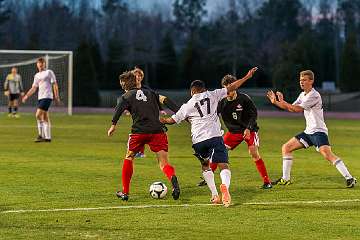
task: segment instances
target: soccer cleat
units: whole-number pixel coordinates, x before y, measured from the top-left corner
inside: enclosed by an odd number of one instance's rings
[[[34,141],[35,142],[42,142],[46,139],[43,138],[41,138],[43,137],[39,135]]]
[[[282,185],[286,186],[291,184],[293,183],[289,180],[286,180],[282,178],[279,179],[271,183],[273,185]]]
[[[349,188],[353,188],[357,182],[357,179],[355,178],[349,178],[351,179],[347,179],[346,182],[346,187]]]
[[[13,114],[13,117],[16,118],[20,118],[20,115],[16,113],[17,114]]]
[[[51,139],[44,139],[43,143],[44,142],[46,142],[50,143],[51,141]]]
[[[200,177],[201,181],[196,185],[200,186],[206,186],[207,184],[203,177]]]
[[[213,196],[212,197],[210,200],[211,203],[216,204],[221,204],[221,200],[219,196],[217,195]]]
[[[229,192],[228,189],[225,184],[221,184],[220,186],[220,190],[222,194],[222,203],[223,203],[225,207],[229,207],[231,203],[231,197]]]
[[[261,187],[261,189],[271,189],[272,188],[272,184],[270,183],[264,183]]]
[[[145,154],[141,152],[137,152],[139,153],[136,153],[134,157],[137,158],[145,158]]]
[[[171,181],[173,187],[172,194],[174,200],[175,200],[179,199],[180,193],[180,189],[178,181],[176,176],[174,176],[176,175],[172,176]]]
[[[10,113],[6,116],[11,117],[13,116],[12,113]]]
[[[120,191],[118,191],[117,193],[116,191],[116,196],[120,199],[124,201],[128,201],[129,197],[128,194],[124,193]]]

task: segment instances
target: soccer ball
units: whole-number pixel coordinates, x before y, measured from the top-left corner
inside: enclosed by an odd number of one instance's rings
[[[150,187],[149,192],[151,197],[155,199],[161,199],[165,197],[167,193],[167,188],[165,184],[161,182],[154,182],[154,183],[150,185]]]

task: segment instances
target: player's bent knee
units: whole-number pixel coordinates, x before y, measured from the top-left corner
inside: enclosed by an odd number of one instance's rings
[[[209,167],[209,160],[203,160],[205,161],[201,161],[202,168],[203,167]]]

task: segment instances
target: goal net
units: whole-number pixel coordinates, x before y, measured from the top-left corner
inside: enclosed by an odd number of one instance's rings
[[[34,80],[34,76],[37,72],[36,63],[38,58],[42,57],[46,60],[47,68],[54,71],[59,87],[59,92],[62,104],[58,106],[59,110],[62,109],[68,113],[66,114],[72,115],[72,87],[73,73],[72,69],[73,59],[73,53],[70,51],[53,51],[19,50],[0,50],[0,85],[1,89],[0,100],[0,105],[3,106],[7,105],[8,100],[6,96],[3,95],[4,84],[6,77],[11,71],[11,67],[16,67],[21,76],[24,89],[25,92],[30,89]],[[24,104],[27,106],[37,106],[37,92]],[[58,107],[54,105],[51,107]]]

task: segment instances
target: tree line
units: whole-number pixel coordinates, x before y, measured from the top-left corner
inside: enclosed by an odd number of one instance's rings
[[[260,70],[253,81],[246,82],[246,87],[265,87],[278,89],[289,93],[290,98],[298,88],[298,72],[304,69],[312,69],[316,75],[316,86],[320,86],[325,81],[333,81],[342,92],[360,91],[360,0],[226,0],[221,8],[213,10],[217,14],[211,14],[206,11],[207,0],[173,0],[171,13],[157,6],[149,11],[132,8],[125,0],[101,0],[100,7],[94,7],[95,2],[91,0],[70,0],[66,2],[58,0],[32,1],[0,0],[0,49],[11,49],[74,50],[74,87],[75,105],[88,105],[95,106],[99,103],[98,90],[119,89],[118,74],[137,65],[145,71],[145,83],[156,89],[179,89],[188,88],[190,82],[195,79],[202,79],[211,87],[218,87],[221,77],[229,73],[240,77],[252,66],[258,66]]]

